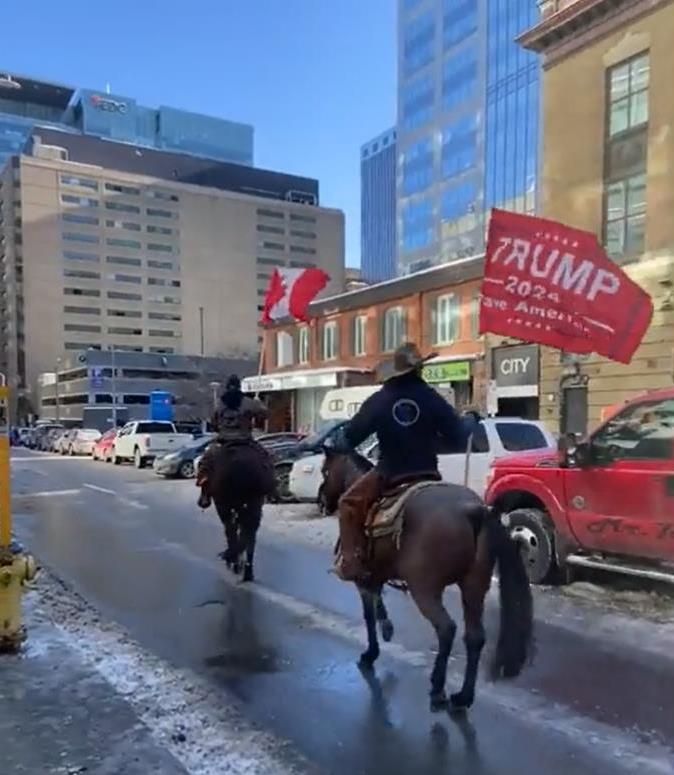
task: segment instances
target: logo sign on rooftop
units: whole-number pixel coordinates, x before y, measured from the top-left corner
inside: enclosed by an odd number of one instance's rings
[[[127,104],[123,102],[115,100],[95,94],[93,94],[90,99],[92,106],[97,109],[106,112],[121,114],[125,114],[127,111]]]

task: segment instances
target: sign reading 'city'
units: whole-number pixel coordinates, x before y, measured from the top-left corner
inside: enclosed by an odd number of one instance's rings
[[[550,346],[579,354],[594,352],[616,361],[629,364],[651,321],[653,306],[650,296],[608,258],[595,235],[548,220],[494,209],[490,221],[480,313],[480,333],[493,333]]]

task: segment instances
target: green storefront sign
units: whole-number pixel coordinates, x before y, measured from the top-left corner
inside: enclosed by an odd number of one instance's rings
[[[471,377],[470,372],[470,363],[467,361],[450,361],[448,362],[428,365],[423,368],[423,378],[430,383],[443,383],[469,381]]]

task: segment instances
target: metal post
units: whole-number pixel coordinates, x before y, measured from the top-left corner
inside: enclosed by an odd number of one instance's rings
[[[200,353],[203,357],[205,353],[204,342],[204,310],[203,306],[199,307],[200,325]]]
[[[116,373],[115,350],[114,344],[110,346],[111,356],[112,387],[112,396],[113,404],[112,415],[113,429],[117,429],[117,388]]]
[[[220,386],[219,382],[214,381],[210,383],[210,385],[212,392],[213,411],[216,412],[218,408],[218,391]]]
[[[59,384],[59,373],[60,359],[57,358],[55,368],[55,388],[54,386],[55,394],[55,418],[56,422],[60,422],[60,407]]]

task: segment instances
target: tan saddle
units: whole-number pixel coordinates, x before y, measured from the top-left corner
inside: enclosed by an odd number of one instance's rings
[[[365,534],[370,540],[390,536],[398,543],[403,529],[403,514],[405,506],[411,497],[421,491],[432,487],[445,486],[440,476],[431,474],[392,482],[377,502],[372,506],[367,515],[365,523]]]

